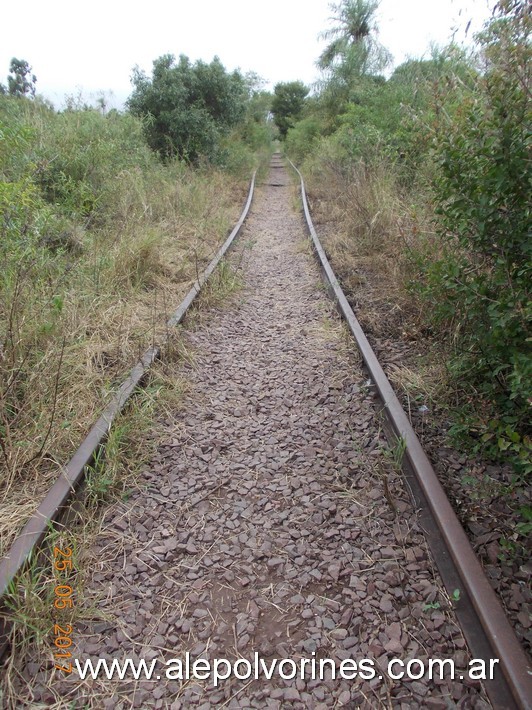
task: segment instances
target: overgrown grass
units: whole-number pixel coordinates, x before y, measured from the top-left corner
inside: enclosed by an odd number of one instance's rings
[[[12,625],[11,634],[12,651],[3,672],[0,693],[3,707],[29,707],[32,701],[32,687],[36,680],[49,687],[50,705],[57,703],[57,708],[66,706],[54,692],[54,655],[53,634],[54,624],[59,623],[63,629],[69,623],[74,628],[85,620],[101,618],[97,606],[85,602],[83,593],[91,547],[98,535],[106,506],[126,501],[130,490],[139,486],[138,474],[154,448],[155,438],[151,435],[156,415],[163,416],[166,410],[177,406],[186,387],[174,367],[180,356],[178,337],[171,341],[166,362],[157,364],[150,374],[150,381],[136,396],[133,403],[118,419],[110,434],[108,441],[89,470],[79,501],[57,530],[51,530],[42,550],[31,562],[14,583],[6,601],[8,617]],[[73,590],[73,608],[57,610],[54,605],[56,584],[69,584]],[[72,570],[63,574],[54,570],[53,548],[72,549]]]
[[[0,555],[3,553],[115,389],[122,376],[144,350],[165,333],[167,319],[204,265],[214,254],[238,216],[245,197],[249,177],[211,168],[193,169],[178,162],[162,165],[145,146],[140,121],[129,116],[101,115],[92,109],[58,113],[30,101],[0,97],[1,152],[0,157],[0,494]]]
[[[13,625],[11,632],[12,651],[0,679],[0,704],[7,708],[30,707],[34,699],[34,689],[37,684],[46,689],[47,707],[68,708],[71,701],[58,689],[58,682],[63,673],[54,669],[56,662],[53,630],[56,623],[73,625],[72,639],[75,645],[77,630],[86,622],[106,623],[109,619],[99,610],[97,598],[89,601],[85,592],[86,578],[93,564],[100,561],[94,548],[108,510],[122,510],[132,492],[143,487],[142,472],[158,444],[158,422],[173,418],[188,390],[181,368],[184,361],[193,361],[194,353],[187,349],[179,329],[175,329],[165,344],[162,357],[150,370],[146,386],[139,390],[113,425],[107,441],[88,470],[79,499],[56,531],[51,530],[42,552],[29,565],[13,584],[7,603],[8,616]],[[248,242],[237,244],[232,262],[224,260],[204,288],[187,317],[187,324],[193,326],[206,312],[239,291],[242,283],[241,268],[251,246]],[[73,570],[59,578],[53,566],[52,549],[56,546],[73,549]],[[74,603],[72,609],[56,611],[54,589],[58,583],[72,585]],[[100,707],[100,689],[84,687],[81,692],[86,707]],[[69,690],[75,692],[74,676],[63,676],[73,683]],[[122,545],[121,538],[117,543],[117,555]]]
[[[434,95],[427,94],[407,125],[410,137],[401,153],[396,150],[397,131],[380,132],[376,141],[367,143],[382,118],[373,99],[364,106],[367,125],[355,126],[348,115],[340,116],[340,129],[313,137],[310,152],[304,139],[311,124],[300,123],[288,137],[287,148],[302,160],[313,210],[335,269],[368,334],[387,359],[387,339],[407,353],[406,363],[396,352],[386,364],[390,378],[416,405],[429,404],[442,413],[441,424],[454,448],[482,458],[482,466],[498,463],[496,481],[477,483],[507,518],[500,545],[512,553],[517,567],[525,558],[526,539],[532,530],[529,488],[531,441],[529,423],[530,395],[530,278],[529,202],[525,190],[530,178],[529,144],[529,90],[522,73],[530,57],[530,45],[523,39],[531,23],[523,5],[500,2],[501,18],[490,23],[482,40],[487,73],[462,72],[451,62],[449,76],[434,63]],[[472,497],[471,477],[463,476],[464,502]],[[352,115],[362,112],[359,103],[353,102]]]
[[[312,212],[320,226],[326,247],[344,287],[353,301],[364,304],[361,315],[365,328],[376,336],[414,336],[423,326],[421,317],[422,304],[412,293],[410,286],[419,272],[416,261],[420,253],[433,252],[439,248],[433,229],[430,206],[423,194],[410,192],[401,187],[392,166],[385,161],[369,166],[361,162],[352,166],[348,175],[328,156],[329,148],[325,139],[320,149],[307,158],[302,167],[308,189]]]

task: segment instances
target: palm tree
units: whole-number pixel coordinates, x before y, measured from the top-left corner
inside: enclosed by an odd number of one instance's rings
[[[318,66],[323,69],[332,69],[338,62],[342,63],[348,60],[349,64],[357,66],[358,73],[363,74],[380,71],[391,59],[389,52],[378,43],[374,36],[376,32],[375,15],[379,5],[379,0],[344,0],[339,4],[330,4],[331,10],[335,13],[331,19],[338,24],[320,35],[325,39],[332,40],[322,53],[318,61]]]

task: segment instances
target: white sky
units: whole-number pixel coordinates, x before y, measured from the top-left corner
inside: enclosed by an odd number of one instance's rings
[[[271,88],[276,82],[300,79],[308,84],[319,78],[315,63],[325,44],[316,37],[329,23],[329,0],[269,0],[263,3],[244,0],[154,0],[140,3],[135,0],[92,0],[91,4],[65,0],[25,0],[22,4],[7,0],[0,11],[2,34],[0,42],[0,81],[5,84],[11,58],[27,59],[37,77],[37,90],[59,106],[65,94],[77,94],[80,90],[86,98],[101,91],[114,93],[111,105],[119,107],[131,91],[130,77],[132,69],[136,64],[150,73],[153,60],[165,53],[185,54],[191,58],[209,61],[217,54],[228,69],[239,68],[243,71],[255,71],[266,80]],[[396,66],[406,58],[428,55],[430,43],[446,44],[454,28],[462,28],[456,37],[462,41],[467,21],[472,20],[469,36],[481,27],[496,0],[381,0],[379,15],[380,41],[392,52]]]

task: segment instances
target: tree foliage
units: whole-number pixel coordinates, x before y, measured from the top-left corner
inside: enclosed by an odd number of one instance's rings
[[[330,29],[323,32],[321,36],[327,40],[331,40],[320,56],[318,66],[323,69],[331,69],[348,62],[350,73],[364,74],[381,72],[390,61],[390,54],[376,39],[377,30],[375,20],[375,15],[379,5],[379,0],[343,0],[340,4],[330,4],[331,10],[335,13],[331,19],[337,24]]]
[[[32,68],[26,60],[14,58],[11,60],[9,72],[7,90],[10,95],[19,97],[26,96],[34,97],[36,92],[36,77],[32,72]]]
[[[134,90],[127,103],[132,113],[145,119],[146,133],[149,145],[163,157],[177,156],[191,162],[196,161],[201,156],[214,157],[222,137],[242,119],[245,114],[248,85],[239,71],[228,73],[217,57],[208,64],[200,60],[193,64],[182,54],[177,62],[172,54],[166,54],[155,60],[151,78],[138,69],[134,70],[132,80]]]
[[[334,123],[337,116],[345,111],[348,104],[356,101],[355,93],[360,84],[365,84],[368,77],[376,77],[389,63],[392,55],[377,41],[377,29],[375,17],[379,4],[379,0],[343,0],[339,5],[332,4],[334,26],[320,35],[324,39],[331,40],[322,53],[317,63],[323,71],[320,94],[321,104],[330,121]]]
[[[271,107],[275,122],[283,139],[289,130],[302,115],[303,110],[309,90],[301,81],[278,83],[274,88],[274,95]]]
[[[479,411],[477,424],[485,443],[494,443],[496,450],[512,449],[525,459],[530,453],[529,409],[532,393],[532,363],[530,358],[532,257],[530,194],[532,175],[530,159],[531,123],[529,69],[532,50],[529,43],[531,18],[525,2],[505,0],[498,4],[494,18],[479,39],[484,52],[485,70],[469,93],[463,96],[459,110],[451,116],[441,111],[435,146],[439,169],[435,185],[441,235],[446,245],[445,258],[429,266],[429,295],[436,304],[435,315],[452,325],[456,345],[453,366],[458,376],[471,385],[475,392],[474,410]]]

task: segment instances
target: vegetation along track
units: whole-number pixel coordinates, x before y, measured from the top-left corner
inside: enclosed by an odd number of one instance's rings
[[[6,697],[29,706],[84,707],[341,707],[487,707],[525,707],[528,689],[527,662],[483,582],[480,568],[460,569],[462,551],[448,549],[459,538],[455,521],[437,492],[426,510],[413,504],[400,465],[403,458],[411,473],[422,453],[401,421],[395,446],[385,441],[383,411],[398,415],[364,348],[370,379],[346,329],[319,283],[319,274],[305,240],[300,217],[293,210],[291,181],[279,157],[274,158],[267,183],[259,190],[244,236],[252,243],[241,292],[186,331],[187,348],[195,354],[181,366],[191,389],[180,410],[159,419],[157,450],[130,498],[106,509],[99,537],[77,560],[86,572],[82,590],[78,590],[77,605],[91,609],[77,620],[72,635],[74,658],[184,659],[187,650],[193,658],[252,659],[255,651],[269,664],[274,658],[374,659],[379,671],[375,678],[331,679],[330,667],[325,679],[226,679],[216,688],[208,681],[86,679],[54,672],[52,657],[7,663]],[[456,678],[404,680],[387,678],[385,671],[389,658],[452,659],[457,669]],[[501,657],[493,683],[480,684],[464,672],[471,657]],[[421,487],[429,497],[433,494],[426,469]],[[448,592],[432,563],[434,556],[441,565]],[[467,592],[482,590],[481,606]],[[428,545],[435,540],[441,545],[434,554]],[[384,394],[384,408],[372,383]],[[445,520],[432,522],[443,510]]]

